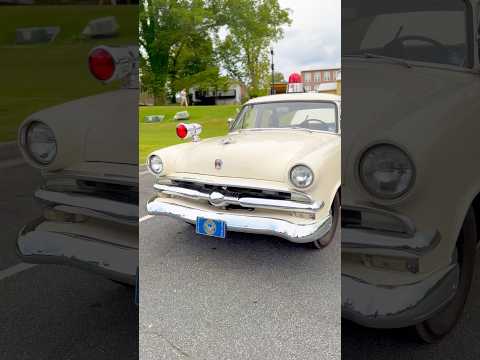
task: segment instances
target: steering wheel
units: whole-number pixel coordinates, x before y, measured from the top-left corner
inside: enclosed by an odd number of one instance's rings
[[[319,119],[315,119],[311,118],[312,119],[307,119],[305,120],[301,123],[296,126],[300,127],[305,128],[313,130],[322,130],[327,131],[331,128],[330,127],[327,123]]]
[[[439,50],[444,53],[447,59],[450,53],[448,48],[443,44],[436,40],[425,36],[417,35],[407,35],[396,38],[389,43],[384,46],[386,55],[390,56],[395,57],[405,58],[404,54],[405,50],[405,42],[410,41],[419,41],[429,43]]]

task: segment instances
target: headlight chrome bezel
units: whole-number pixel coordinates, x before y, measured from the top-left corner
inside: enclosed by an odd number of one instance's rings
[[[362,190],[367,194],[382,202],[389,203],[398,201],[403,199],[410,194],[415,185],[417,174],[415,163],[409,152],[402,146],[396,143],[389,141],[382,141],[370,144],[362,150],[357,158],[355,166],[355,176]],[[387,146],[398,151],[408,160],[411,170],[411,176],[407,186],[400,192],[394,195],[384,194],[374,191],[370,188],[362,174],[362,167],[364,162],[365,156],[375,149],[383,146]]]
[[[153,175],[158,176],[159,176],[164,172],[165,166],[164,162],[160,156],[153,154],[154,155],[150,155],[147,160],[147,167],[148,169]],[[161,168],[158,172],[154,170],[154,169],[152,166],[152,159],[153,159],[156,158],[160,160]]]
[[[21,133],[21,145],[23,148],[25,155],[36,165],[41,167],[45,167],[51,165],[55,160],[58,154],[58,143],[55,134],[53,130],[49,125],[44,122],[40,120],[32,120],[23,126]],[[37,156],[33,150],[31,145],[30,138],[31,132],[33,128],[38,126],[42,126],[46,128],[50,133],[54,146],[53,155],[48,158],[48,160],[42,160],[41,157]]]
[[[289,173],[288,172],[289,181],[295,188],[302,189],[306,189],[312,186],[315,181],[315,174],[313,170],[308,166],[304,164],[296,164],[290,168]],[[298,184],[293,180],[293,176],[292,176],[295,169],[299,168],[301,167],[305,168],[309,170],[311,174],[311,178],[310,182],[306,185],[302,185],[304,186]]]

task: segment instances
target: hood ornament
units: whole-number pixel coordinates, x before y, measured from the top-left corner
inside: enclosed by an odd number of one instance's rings
[[[219,170],[221,169],[223,165],[223,161],[220,159],[216,159],[215,162],[215,169]]]
[[[223,145],[227,145],[233,143],[234,141],[232,137],[225,137],[227,138],[223,138],[221,141]]]

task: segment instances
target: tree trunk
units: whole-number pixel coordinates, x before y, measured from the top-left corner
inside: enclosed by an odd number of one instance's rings
[[[163,96],[154,96],[154,106],[158,106],[165,105],[165,100]]]
[[[152,90],[154,98],[154,105],[158,106],[159,105],[165,105],[166,103],[166,96],[165,85],[167,80],[167,76],[163,73],[159,72],[153,74],[154,76],[154,85]]]
[[[165,105],[166,103],[165,91],[155,91],[153,95],[154,101],[154,105],[157,106]]]

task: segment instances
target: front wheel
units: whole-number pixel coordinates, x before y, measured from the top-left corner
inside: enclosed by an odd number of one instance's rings
[[[454,257],[457,261],[460,269],[460,277],[456,293],[451,301],[440,311],[432,317],[415,326],[417,334],[421,341],[428,343],[435,343],[439,341],[449,333],[455,326],[462,314],[470,290],[474,272],[477,240],[475,214],[471,207],[468,212],[460,233],[455,252]]]
[[[330,231],[325,235],[321,238],[310,243],[308,243],[309,247],[316,249],[322,249],[329,245],[332,241],[336,233],[337,229],[339,225],[340,213],[340,200],[339,193],[337,192],[331,206],[332,225]]]

